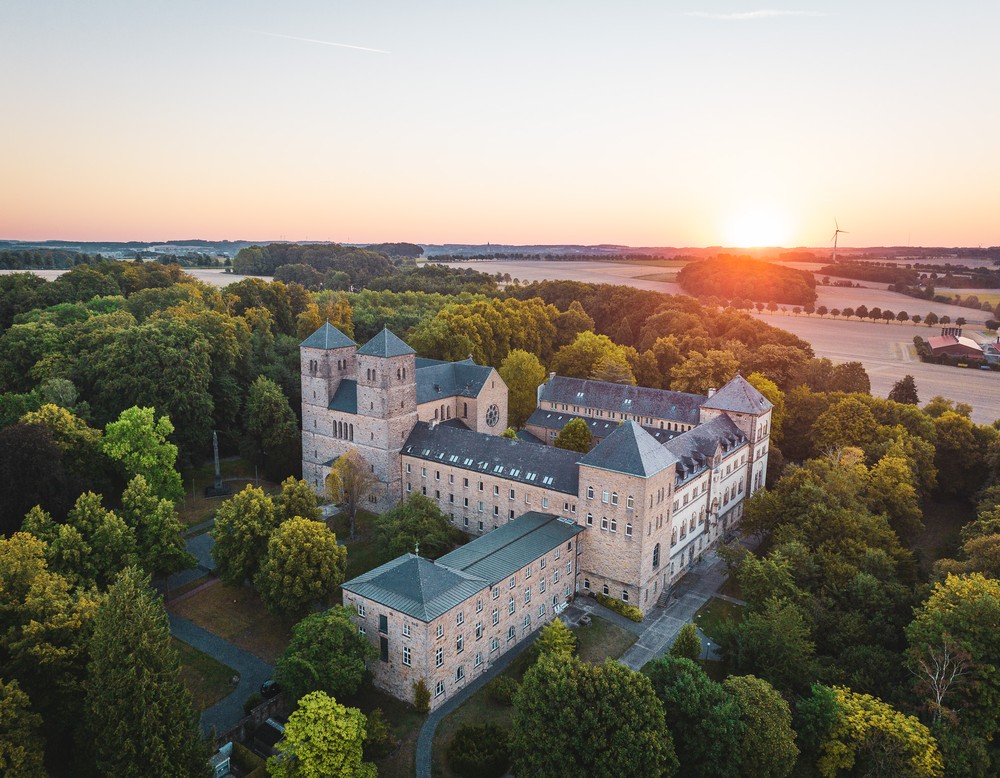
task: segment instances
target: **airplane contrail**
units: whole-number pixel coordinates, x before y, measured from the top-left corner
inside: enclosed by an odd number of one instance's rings
[[[391,52],[385,50],[348,44],[294,36],[270,32],[258,31],[253,31],[259,34],[279,38],[303,42],[313,43],[330,46],[383,54],[391,54]]]

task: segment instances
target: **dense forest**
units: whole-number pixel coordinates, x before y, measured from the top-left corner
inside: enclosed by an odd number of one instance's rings
[[[811,272],[794,269],[744,256],[720,255],[715,257],[685,265],[677,275],[677,281],[686,292],[701,297],[714,297],[726,300],[741,299],[802,305],[814,303],[817,297],[815,289],[816,281]]]
[[[307,246],[289,264],[354,277],[361,291],[311,290],[298,281],[247,279],[218,290],[197,282],[177,267],[135,261],[79,265],[52,282],[27,273],[0,276],[0,634],[0,701],[13,713],[0,724],[0,759],[10,741],[23,744],[23,774],[67,774],[65,754],[74,753],[74,774],[109,774],[122,741],[94,728],[92,711],[123,706],[114,668],[127,665],[130,628],[165,635],[165,616],[144,582],[187,566],[173,504],[182,489],[180,471],[211,454],[211,430],[218,430],[224,453],[241,452],[278,481],[299,474],[299,342],[327,320],[362,343],[386,325],[427,357],[475,360],[498,368],[510,387],[511,423],[523,423],[546,372],[702,393],[742,372],[775,405],[767,489],[749,501],[742,531],[762,540],[756,552],[724,549],[746,608],[743,618],[728,625],[721,649],[733,675],[721,685],[681,659],[664,660],[638,675],[542,658],[525,676],[511,740],[522,745],[518,774],[529,774],[554,752],[577,764],[551,725],[543,738],[533,719],[550,703],[575,710],[552,689],[579,688],[583,705],[591,689],[615,689],[607,710],[641,710],[665,744],[646,769],[628,748],[617,756],[643,775],[754,775],[747,734],[763,726],[740,706],[762,695],[781,724],[780,761],[767,775],[996,775],[1000,672],[1000,481],[1000,436],[994,427],[973,424],[969,408],[933,397],[921,409],[914,382],[901,382],[888,399],[873,398],[863,366],[816,358],[807,342],[732,308],[709,307],[690,297],[565,280],[504,287],[490,275],[447,268],[398,266],[383,255],[351,248],[310,265]],[[169,702],[172,725],[151,723],[180,766],[203,758],[183,694],[169,684],[171,658],[164,654],[164,685],[147,691]],[[945,504],[965,516],[960,541],[943,551],[928,542]],[[292,480],[266,512],[270,520],[303,499]],[[233,503],[233,524],[267,497]],[[290,519],[283,530],[290,544],[304,528]],[[72,742],[95,741],[93,753],[71,749]],[[680,705],[697,691],[699,706]]]

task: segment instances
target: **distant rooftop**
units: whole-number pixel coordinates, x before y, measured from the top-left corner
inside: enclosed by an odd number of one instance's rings
[[[474,472],[491,474],[510,480],[545,487],[554,491],[577,495],[579,480],[577,464],[582,454],[519,440],[514,440],[438,424],[432,428],[427,422],[417,422],[403,446],[401,454]]]
[[[540,399],[544,402],[554,402],[570,406],[584,406],[645,417],[670,420],[690,424],[697,424],[699,420],[698,408],[707,400],[703,395],[692,394],[591,380],[555,376],[543,385]]]
[[[741,375],[737,375],[703,403],[702,407],[712,409],[752,414],[761,414],[772,408],[772,404],[754,387]]]

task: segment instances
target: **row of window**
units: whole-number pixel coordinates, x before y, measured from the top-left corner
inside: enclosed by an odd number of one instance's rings
[[[616,518],[602,517],[600,524],[601,530],[617,533],[618,529],[618,523]],[[626,523],[624,531],[626,537],[632,537],[633,533],[633,527],[632,523]],[[587,526],[594,526],[594,515],[589,512],[586,516],[586,522]]]
[[[617,492],[610,492],[607,490],[603,490],[601,499],[604,504],[609,504],[616,507],[619,503],[619,496]],[[626,508],[630,510],[634,508],[634,498],[631,494],[626,497]],[[587,499],[595,499],[595,490],[593,486],[588,486],[586,494]]]
[[[623,421],[631,420],[644,425],[650,427],[658,422],[659,428],[674,431],[686,431],[692,429],[692,425],[660,420],[650,417],[622,412],[606,411],[609,419],[619,419]],[[554,410],[569,411],[573,413],[603,418],[606,412],[602,409],[596,409],[584,406],[564,404],[552,402],[549,407]],[[631,403],[631,399],[625,399],[625,404]]]

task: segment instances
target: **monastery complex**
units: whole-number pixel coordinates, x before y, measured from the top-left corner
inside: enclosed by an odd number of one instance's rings
[[[474,540],[433,562],[410,553],[343,584],[344,604],[357,608],[359,629],[380,649],[372,668],[375,683],[403,700],[413,700],[413,684],[423,679],[431,691],[433,708],[565,606],[578,593],[605,594],[648,612],[702,555],[741,520],[745,499],[765,484],[771,404],[741,376],[705,396],[550,375],[538,391],[538,406],[516,440],[500,437],[507,427],[507,387],[495,369],[468,361],[448,362],[417,358],[413,349],[386,329],[361,347],[327,322],[301,344],[303,416],[303,477],[320,492],[332,464],[350,449],[358,451],[379,482],[369,499],[372,511],[385,511],[415,492],[425,495]],[[559,431],[575,417],[585,420],[596,444],[585,454],[551,446]]]

